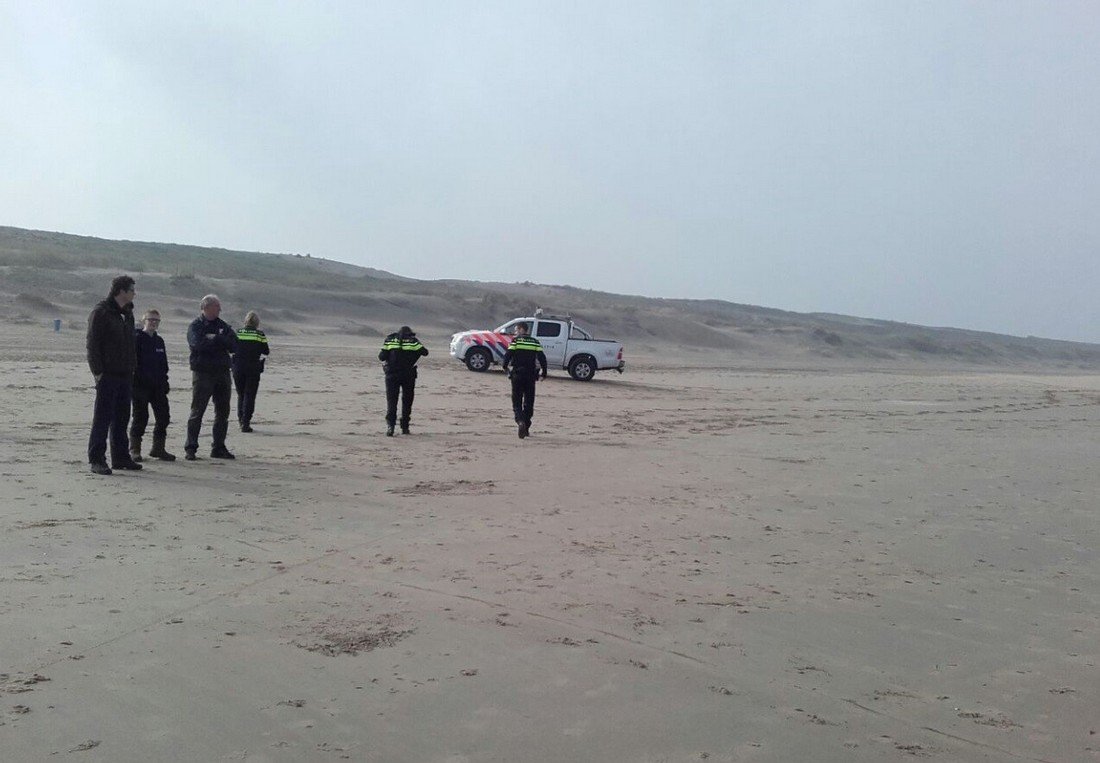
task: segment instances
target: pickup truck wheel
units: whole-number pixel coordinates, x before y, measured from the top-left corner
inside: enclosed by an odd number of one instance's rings
[[[590,381],[594,375],[596,370],[596,362],[591,356],[585,355],[579,355],[571,360],[568,367],[568,372],[573,379],[579,381]]]
[[[477,372],[483,372],[489,369],[491,362],[491,355],[489,351],[482,347],[473,347],[467,353],[465,357],[465,362],[469,370]]]

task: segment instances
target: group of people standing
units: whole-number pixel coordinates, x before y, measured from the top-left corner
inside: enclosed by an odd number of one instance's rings
[[[114,470],[142,470],[142,445],[152,407],[154,424],[149,457],[172,462],[177,457],[166,450],[167,429],[170,421],[168,360],[164,341],[158,332],[162,316],[155,308],[144,312],[141,329],[134,326],[135,280],[127,275],[114,278],[109,295],[90,312],[87,333],[87,360],[97,386],[88,454],[91,472],[108,476]],[[192,395],[184,449],[186,461],[198,460],[198,439],[206,409],[214,401],[211,459],[236,459],[226,444],[232,389],[236,388],[239,431],[249,434],[265,358],[271,352],[256,311],[246,313],[244,328],[236,331],[220,317],[222,303],[211,293],[200,300],[200,315],[188,326],[189,365],[192,372]],[[416,362],[429,352],[409,326],[386,336],[377,358],[383,363],[386,393],[386,436],[393,436],[398,424],[403,434],[409,434],[417,374]],[[512,406],[520,440],[528,437],[533,415],[536,379],[546,379],[548,363],[538,340],[528,335],[528,325],[520,323],[501,363],[511,382]],[[109,443],[112,463],[106,463]]]
[[[142,446],[151,407],[155,423],[149,457],[172,462],[177,457],[166,450],[167,427],[170,421],[168,360],[163,338],[159,334],[160,312],[152,308],[144,313],[140,330],[135,328],[133,300],[136,294],[135,280],[127,275],[114,278],[108,297],[97,305],[89,316],[87,334],[87,360],[97,386],[88,454],[91,472],[108,476],[113,469],[141,470]],[[259,380],[269,348],[255,312],[248,312],[243,330],[235,331],[220,318],[221,306],[218,296],[210,294],[200,300],[200,315],[188,326],[189,363],[192,373],[192,398],[184,449],[186,460],[197,460],[198,438],[206,408],[213,399],[215,412],[211,458],[234,459],[226,444],[232,389],[231,374],[237,390],[237,414],[241,432],[250,432]],[[109,443],[112,464],[106,463]]]

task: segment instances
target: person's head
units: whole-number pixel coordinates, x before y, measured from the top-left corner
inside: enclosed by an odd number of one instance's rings
[[[110,292],[108,296],[109,299],[114,299],[120,307],[124,306],[132,302],[136,293],[134,278],[124,275],[120,275],[112,280]]]
[[[208,320],[214,320],[218,318],[220,314],[221,306],[219,298],[213,294],[208,294],[201,299],[200,304],[200,310],[204,318]]]
[[[143,330],[148,334],[152,334],[159,328],[160,320],[161,320],[159,311],[155,309],[148,309],[143,316]]]
[[[520,322],[515,325],[514,331],[517,336],[525,336],[528,334],[529,330],[528,324],[525,322]]]
[[[252,329],[257,329],[261,323],[258,314],[254,311],[249,311],[245,317],[244,324],[245,328]]]
[[[407,326],[401,326],[398,333],[400,338],[406,339],[414,336],[415,335],[413,331],[410,327],[406,325]]]

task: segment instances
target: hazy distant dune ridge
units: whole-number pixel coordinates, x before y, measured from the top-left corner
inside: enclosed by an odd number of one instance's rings
[[[841,361],[864,365],[901,364],[977,367],[1100,368],[1100,345],[1004,335],[953,328],[937,328],[826,313],[800,313],[716,300],[665,299],[608,293],[566,285],[412,279],[385,271],[294,253],[271,254],[172,244],[112,240],[0,226],[0,291],[7,297],[15,322],[51,324],[57,317],[72,325],[81,325],[91,307],[103,297],[111,277],[123,271],[136,277],[141,308],[156,305],[163,313],[181,319],[195,313],[198,299],[210,291],[221,295],[231,321],[251,308],[265,315],[265,328],[272,334],[340,333],[372,339],[403,324],[415,325],[424,336],[445,336],[460,330],[491,327],[541,306],[552,312],[568,313],[598,337],[620,339],[629,351],[661,352],[662,348],[687,349],[741,359],[746,363],[809,364]]]

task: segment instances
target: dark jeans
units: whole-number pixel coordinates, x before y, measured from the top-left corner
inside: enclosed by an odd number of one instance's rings
[[[229,368],[222,371],[211,372],[197,371],[192,373],[192,403],[187,425],[186,451],[195,452],[198,447],[198,437],[208,403],[213,397],[215,415],[212,433],[212,450],[225,447],[232,389]]]
[[[386,421],[389,426],[394,426],[397,421],[397,406],[399,394],[401,398],[401,426],[406,428],[409,424],[415,391],[416,376],[402,376],[386,375],[385,380],[387,403]]]
[[[237,396],[237,417],[239,422],[243,424],[249,424],[254,412],[257,393],[261,375],[261,371],[257,369],[234,368],[232,374]]]
[[[516,422],[530,425],[533,417],[535,395],[536,375],[519,374],[514,372],[511,381],[513,410]]]
[[[91,432],[88,447],[88,463],[105,463],[108,437],[110,434],[111,454],[112,464],[130,461],[126,429],[130,414],[131,392],[131,383],[127,380],[102,376],[96,384],[96,394]]]
[[[170,419],[170,413],[167,392],[162,388],[149,388],[139,384],[134,386],[132,391],[133,405],[133,416],[130,428],[130,440],[138,444],[143,438],[149,419],[149,408],[152,407],[155,422],[154,429],[154,439],[161,439],[165,437]]]

